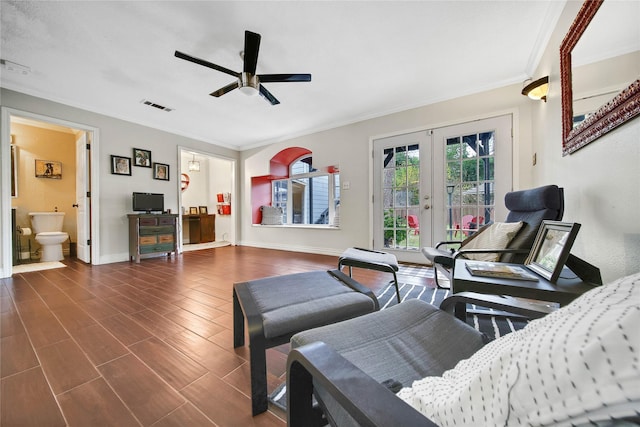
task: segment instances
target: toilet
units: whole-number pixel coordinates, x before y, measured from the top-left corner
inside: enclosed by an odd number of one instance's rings
[[[62,243],[69,238],[68,233],[62,231],[63,223],[65,212],[33,212],[29,214],[36,241],[41,245],[41,253],[40,262],[55,261],[59,261],[63,259]]]

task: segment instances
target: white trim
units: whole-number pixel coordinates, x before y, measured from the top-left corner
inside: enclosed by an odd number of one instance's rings
[[[100,211],[99,200],[99,184],[100,164],[98,160],[99,154],[99,129],[91,126],[48,116],[7,107],[1,107],[2,117],[2,130],[0,145],[0,153],[2,169],[2,184],[0,190],[0,229],[4,237],[0,243],[1,254],[0,277],[10,277],[12,272],[10,211],[11,207],[10,186],[10,175],[4,176],[10,173],[10,163],[4,164],[9,158],[4,154],[7,150],[10,156],[10,146],[11,116],[21,117],[43,122],[50,123],[91,133],[91,148],[90,152],[91,172],[91,195],[90,201],[91,219],[91,264],[96,265],[103,263],[100,257],[99,224]]]
[[[181,145],[177,145],[177,152],[178,178],[183,173],[182,168],[182,157],[183,152],[195,153],[199,155],[210,157],[231,162],[231,191],[232,195],[230,204],[231,206],[231,229],[230,244],[235,246],[237,243],[237,219],[239,214],[236,203],[239,198],[239,193],[237,185],[236,177],[237,159],[214,153]],[[183,252],[182,208],[182,202],[181,179],[177,179],[177,190],[178,198],[177,202],[178,210],[178,240],[177,251],[179,255]]]

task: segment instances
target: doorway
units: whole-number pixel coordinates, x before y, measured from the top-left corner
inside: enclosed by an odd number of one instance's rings
[[[179,146],[180,182],[180,198],[179,202],[181,219],[179,246],[181,251],[195,250],[236,244],[235,200],[234,196],[236,163],[234,159],[222,157],[214,154]]]
[[[502,202],[506,193],[512,189],[513,174],[512,161],[512,115],[503,116],[373,140],[373,249],[394,253],[400,261],[422,263],[426,260],[419,250],[424,246],[432,246],[439,241],[455,239],[461,240],[482,224],[505,217],[506,212]]]
[[[2,107],[2,118],[1,152],[3,171],[8,153],[15,152],[15,169],[17,180],[17,188],[12,188],[11,180],[4,180],[4,171],[1,189],[2,233],[1,246],[2,260],[1,277],[10,277],[13,270],[14,259],[20,262],[25,253],[14,254],[16,248],[12,221],[8,219],[14,205],[18,213],[16,222],[23,228],[30,226],[27,212],[34,210],[52,211],[57,208],[66,213],[64,230],[70,234],[71,241],[65,245],[68,249],[64,255],[71,253],[80,260],[89,263],[94,263],[98,259],[96,241],[91,237],[96,235],[95,230],[97,206],[97,200],[92,200],[90,196],[92,179],[97,173],[96,163],[93,158],[97,151],[98,129],[87,126],[49,117]],[[57,195],[46,192],[46,197],[38,196],[34,191],[33,178],[33,158],[41,156],[31,146],[27,149],[21,150],[18,136],[13,134],[26,130],[41,134],[66,135],[63,139],[68,142],[58,147],[47,147],[55,152],[50,157],[66,159],[62,166],[62,180],[48,183],[57,189],[68,188]],[[40,141],[36,139],[35,144],[46,144],[49,140]],[[41,180],[35,183],[45,183]]]

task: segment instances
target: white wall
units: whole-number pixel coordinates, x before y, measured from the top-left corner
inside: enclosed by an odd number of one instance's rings
[[[565,188],[565,221],[578,222],[582,225],[572,253],[598,266],[605,281],[640,271],[640,221],[637,216],[640,211],[640,120],[637,118],[570,155],[563,157],[561,153],[562,137],[559,47],[582,3],[570,1],[566,6],[535,75],[539,76],[550,75],[550,91],[547,103],[540,103],[535,106],[532,116],[533,140],[533,149],[538,155],[538,163],[533,169],[534,184],[553,182]]]
[[[369,217],[370,201],[370,141],[375,137],[431,128],[510,113],[514,113],[514,151],[516,176],[514,177],[513,188],[525,188],[531,186],[531,139],[530,118],[531,101],[520,94],[521,85],[512,85],[506,87],[381,117],[301,137],[264,147],[241,152],[242,214],[240,221],[242,244],[253,246],[338,255],[346,248],[352,246],[371,247],[370,237],[371,225]],[[244,207],[251,207],[250,177],[269,174],[269,159],[283,149],[292,146],[305,147],[313,152],[313,162],[315,166],[339,165],[341,182],[350,181],[350,189],[341,191],[341,226],[339,230],[328,229],[272,228],[251,225],[251,210]]]
[[[251,225],[251,212],[243,208],[241,220],[242,244],[338,255],[348,246],[370,246],[369,233],[371,226],[369,219],[369,141],[372,137],[466,121],[474,118],[492,116],[497,112],[512,111],[517,115],[514,124],[514,190],[550,184],[556,184],[565,188],[565,220],[583,224],[572,252],[599,267],[605,281],[640,271],[640,156],[640,119],[636,119],[569,156],[562,157],[562,143],[559,46],[581,5],[582,1],[568,1],[533,78],[550,75],[550,90],[547,103],[532,101],[520,95],[521,86],[513,85],[424,107],[406,111],[286,141],[267,147],[241,153],[242,205],[250,207],[250,177],[268,173],[268,161],[276,153],[286,147],[299,146],[313,150],[314,164],[340,164],[342,182],[350,181],[352,189],[343,191],[341,203],[341,230],[267,228]],[[538,163],[533,167],[532,158],[535,152]]]
[[[178,146],[211,153],[235,160],[239,154],[235,151],[212,145],[204,142],[165,132],[106,116],[8,90],[1,89],[1,106],[43,115],[77,123],[85,124],[99,129],[99,163],[92,166],[99,168],[99,193],[92,196],[99,198],[99,236],[94,236],[94,240],[99,242],[99,259],[92,261],[98,264],[128,260],[128,224],[126,214],[131,212],[131,194],[135,191],[165,193],[165,208],[178,212],[179,171],[178,164],[179,159]],[[110,170],[110,154],[132,157],[133,147],[152,150],[152,161],[170,164],[170,181],[153,180],[150,168],[132,167],[132,176],[111,175]],[[156,114],[171,114],[159,110]],[[0,259],[4,259],[4,254],[0,254]],[[0,206],[3,211],[8,207]]]

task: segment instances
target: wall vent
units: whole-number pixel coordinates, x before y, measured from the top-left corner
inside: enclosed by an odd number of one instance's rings
[[[169,108],[151,101],[147,100],[142,100],[141,103],[164,111],[170,112],[174,110],[173,108]]]

